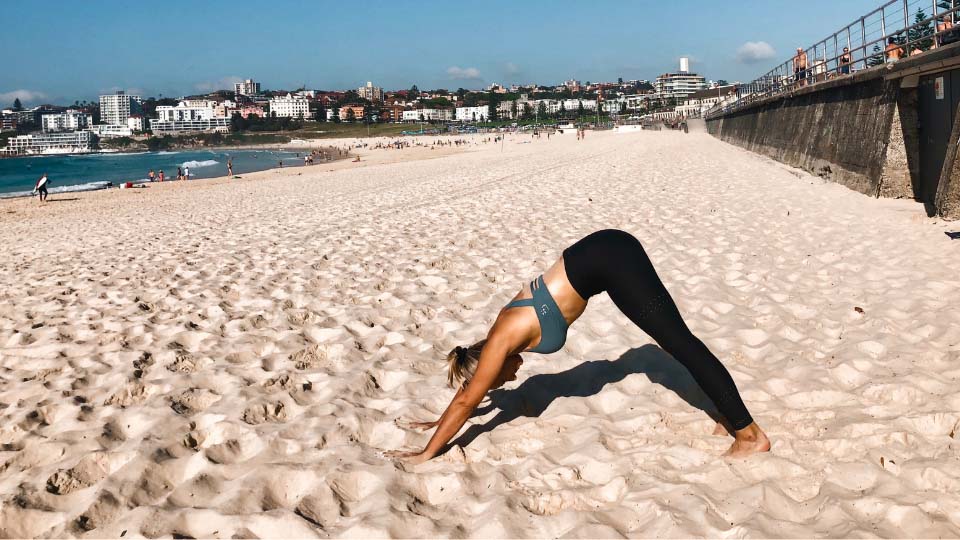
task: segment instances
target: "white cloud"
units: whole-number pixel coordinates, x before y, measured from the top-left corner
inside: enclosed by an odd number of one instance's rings
[[[5,107],[11,105],[17,98],[25,105],[29,103],[31,104],[35,104],[43,100],[47,99],[47,95],[42,92],[23,89],[19,89],[8,92],[0,93],[0,107]]]
[[[236,83],[244,81],[241,77],[233,76],[228,76],[215,81],[207,81],[196,84],[194,89],[204,92],[211,92],[219,90],[233,90]]]
[[[461,68],[457,66],[452,66],[447,69],[447,73],[452,79],[463,80],[477,80],[481,79],[480,73],[478,69],[473,67]]]
[[[776,52],[772,46],[766,42],[761,41],[755,42],[747,42],[739,47],[736,54],[736,58],[739,63],[750,64],[772,59],[776,56]]]
[[[521,73],[521,68],[512,62],[508,62],[505,67],[505,71],[507,75],[516,75]]]

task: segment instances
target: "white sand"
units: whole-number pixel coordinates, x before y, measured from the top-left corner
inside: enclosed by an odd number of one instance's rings
[[[364,163],[260,173],[243,179],[54,197],[43,209],[30,200],[0,202],[0,536],[325,537],[744,537],[955,537],[960,535],[960,243],[944,235],[960,227],[928,219],[916,203],[870,199],[701,135],[654,131],[620,135],[588,133],[586,140],[513,138],[437,159],[400,162],[374,156]],[[571,329],[565,350],[550,356],[528,354],[518,381],[496,394],[466,429],[471,442],[411,471],[378,457],[380,449],[421,448],[430,435],[398,428],[396,419],[434,420],[450,399],[441,358],[450,347],[481,338],[501,305],[583,234],[609,227],[626,229],[642,240],[691,327],[728,366],[753,414],[774,442],[771,453],[734,463],[718,457],[732,439],[713,436],[705,399],[682,367],[656,347],[601,295]]]

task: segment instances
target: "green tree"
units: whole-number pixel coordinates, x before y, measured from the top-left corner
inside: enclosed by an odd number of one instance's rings
[[[582,117],[584,113],[584,107],[582,101],[578,101],[578,107],[577,114],[578,112],[578,117]]]
[[[872,67],[882,65],[885,63],[884,54],[879,44],[875,44],[872,50],[873,54],[868,58],[866,63],[868,67]]]
[[[496,94],[491,91],[488,97],[488,109],[487,120],[492,121],[490,122],[499,120],[499,116],[498,103]]]
[[[351,123],[355,121],[356,117],[355,113],[353,109],[354,108],[348,108],[346,121]]]
[[[410,88],[408,98],[412,100],[417,99],[420,97],[420,91],[416,84],[415,84]]]
[[[510,109],[512,118],[517,120],[517,116],[518,110],[517,103],[515,100],[511,102],[511,107]]]
[[[931,48],[933,44],[932,36],[934,33],[934,28],[930,21],[923,22],[928,17],[922,8],[918,8],[915,17],[915,28],[908,31],[907,40],[912,43],[912,47],[923,50],[927,50]]]
[[[525,120],[529,120],[532,116],[532,112],[531,107],[528,103],[524,103],[521,118]]]
[[[564,101],[560,101],[560,105],[558,115],[559,118],[565,118],[566,116],[566,110]]]
[[[542,118],[546,119],[547,117],[547,113],[546,106],[544,101],[540,101],[537,107],[537,113],[540,118]]]
[[[16,111],[22,111],[23,107],[20,99],[16,97],[13,106],[13,110]]]

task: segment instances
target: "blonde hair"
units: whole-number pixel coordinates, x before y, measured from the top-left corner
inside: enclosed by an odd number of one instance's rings
[[[448,366],[448,384],[453,388],[467,385],[475,373],[480,357],[481,352],[486,340],[482,340],[467,347],[462,347],[458,346],[449,352],[446,358]]]

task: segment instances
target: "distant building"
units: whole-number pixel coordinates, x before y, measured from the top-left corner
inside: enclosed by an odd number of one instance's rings
[[[121,126],[126,126],[128,118],[133,114],[139,114],[141,111],[141,105],[142,99],[138,96],[126,95],[124,91],[119,91],[112,95],[108,95],[100,96],[100,119],[102,124]]]
[[[157,119],[164,122],[179,121],[208,120],[214,117],[216,102],[209,100],[185,100],[180,102],[175,106],[158,106],[156,109]]]
[[[17,136],[9,139],[6,147],[0,150],[0,154],[11,156],[38,154],[60,154],[92,152],[96,146],[96,141],[91,131],[83,130],[83,131],[52,133],[41,133]]]
[[[350,104],[339,107],[339,117],[341,121],[349,121],[351,118],[351,111],[353,120],[363,120],[365,113],[365,109],[364,105]]]
[[[91,124],[90,115],[74,110],[69,110],[62,113],[54,114],[46,114],[42,116],[42,131],[47,133],[69,131],[78,131],[86,128]]]
[[[149,124],[148,124],[147,120],[141,115],[133,115],[128,119],[127,126],[134,133],[147,131],[146,130]]]
[[[403,119],[404,107],[401,105],[385,105],[380,108],[380,115],[383,120],[390,122],[401,122]]]
[[[231,119],[227,118],[223,118],[209,117],[211,118],[186,120],[165,120],[151,119],[150,122],[151,131],[156,135],[161,134],[170,134],[190,132],[206,132],[211,131],[224,133],[230,130]]]
[[[663,99],[673,98],[680,100],[697,91],[706,89],[707,85],[704,77],[697,74],[689,72],[689,60],[686,58],[681,58],[680,63],[680,71],[675,73],[668,73],[660,75],[656,80],[654,87],[659,97]]]
[[[128,126],[129,118],[122,125],[104,124],[90,125],[89,131],[102,138],[110,138],[131,137],[133,134],[133,130]]]
[[[489,105],[481,105],[483,106],[465,107],[456,107],[455,119],[458,121],[467,122],[481,122],[489,118]]]
[[[214,117],[223,118],[231,118],[234,112],[238,111],[238,106],[235,102],[228,100],[214,104]]]
[[[249,118],[252,114],[262,119],[265,115],[264,108],[258,105],[251,104],[247,104],[239,108],[238,113],[244,118]]]
[[[239,96],[253,96],[260,93],[261,84],[251,79],[247,79],[242,82],[235,83],[234,87],[235,93]]]
[[[703,116],[704,113],[721,102],[725,103],[736,100],[736,86],[732,85],[707,89],[698,91],[688,95],[681,104],[675,107],[675,111],[678,115],[695,118]]]
[[[306,119],[310,117],[309,102],[306,98],[302,98],[296,97],[288,93],[285,97],[279,97],[271,98],[269,102],[270,111],[270,115],[277,117],[300,118]]]
[[[367,81],[366,86],[358,88],[359,97],[370,101],[379,102],[383,101],[383,89],[372,85],[372,82]]]
[[[0,132],[5,131],[14,131],[17,129],[18,125],[17,117],[4,111],[5,112],[0,113]]]
[[[402,114],[402,122],[415,122],[424,121],[428,122],[449,121],[454,119],[454,111],[447,109],[425,109],[404,110]]]

